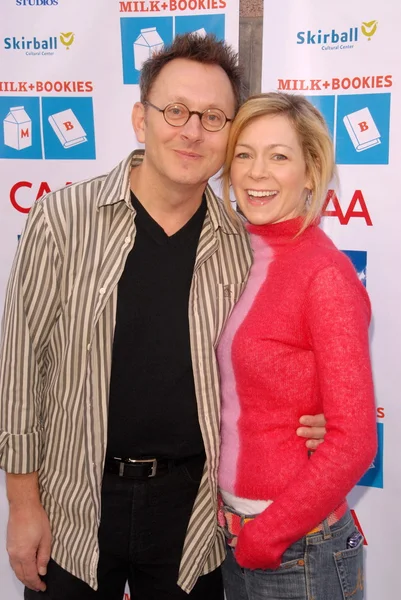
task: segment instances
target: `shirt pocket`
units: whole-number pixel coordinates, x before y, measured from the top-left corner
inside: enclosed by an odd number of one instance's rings
[[[228,283],[217,283],[217,290],[216,315],[216,331],[215,346],[217,345],[224,327],[235,305],[245,288],[246,282]]]

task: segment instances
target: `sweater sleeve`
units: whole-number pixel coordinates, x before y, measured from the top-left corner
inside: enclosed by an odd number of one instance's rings
[[[249,568],[276,568],[280,565],[282,554],[293,543],[305,535],[335,510],[371,464],[377,450],[374,395],[370,362],[368,332],[370,317],[370,303],[366,292],[350,265],[341,263],[326,266],[315,275],[309,286],[304,309],[315,359],[320,392],[327,424],[327,433],[324,441],[313,454],[307,464],[263,513],[245,525],[238,538],[236,557],[241,566]]]

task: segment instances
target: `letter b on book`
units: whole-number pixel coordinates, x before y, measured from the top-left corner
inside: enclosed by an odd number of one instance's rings
[[[368,107],[362,109],[346,115],[343,119],[344,124],[356,151],[359,152],[366,150],[381,143],[380,134],[371,114]]]
[[[48,120],[53,130],[64,148],[69,148],[83,143],[87,141],[86,133],[71,108],[49,116]]]

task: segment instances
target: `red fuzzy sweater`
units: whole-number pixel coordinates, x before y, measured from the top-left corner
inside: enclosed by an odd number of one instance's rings
[[[254,261],[246,289],[231,316],[220,341],[218,351],[222,394],[221,451],[219,480],[220,488],[242,498],[274,501],[271,505],[255,519],[244,526],[238,538],[236,557],[240,565],[250,568],[275,568],[279,566],[283,552],[335,510],[370,465],[376,453],[376,434],[374,397],[369,353],[368,328],[371,314],[368,296],[349,259],[339,251],[319,227],[313,224],[295,239],[302,222],[299,218],[276,224],[248,227],[254,252]],[[326,439],[309,460],[304,440],[296,435],[300,415],[324,412],[327,422]]]

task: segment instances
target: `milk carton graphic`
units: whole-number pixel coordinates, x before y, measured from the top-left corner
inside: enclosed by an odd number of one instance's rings
[[[381,143],[380,134],[368,107],[362,109],[346,115],[343,119],[344,124],[356,151],[359,152],[366,150]]]
[[[202,38],[206,37],[207,33],[204,27],[201,28],[196,30],[191,33]]]
[[[156,52],[162,49],[164,45],[163,39],[162,39],[154,26],[150,28],[141,29],[139,34],[133,45],[134,61],[135,70],[141,71],[144,62],[148,59]]]
[[[72,109],[68,109],[63,111],[53,114],[48,117],[49,122],[53,130],[54,131],[63,147],[67,149],[87,141],[86,133]]]
[[[4,131],[4,144],[16,150],[22,150],[32,146],[32,123],[31,119],[25,110],[23,106],[18,106],[16,107],[11,107],[9,112],[3,121]]]

